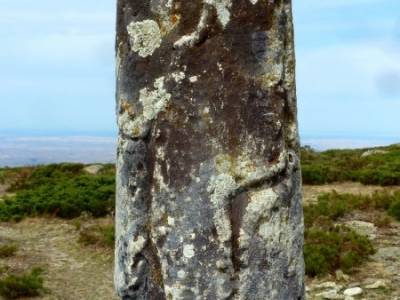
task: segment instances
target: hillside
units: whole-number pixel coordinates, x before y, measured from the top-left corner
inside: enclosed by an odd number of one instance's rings
[[[114,208],[114,181],[115,171],[113,165],[54,164],[45,166],[0,169],[0,253],[0,294],[9,298],[39,294],[41,299],[114,299],[112,284],[113,230],[112,216]],[[302,149],[306,235],[305,256],[308,277],[307,281],[308,299],[342,299],[344,290],[352,287],[361,288],[360,299],[396,299],[400,294],[400,145],[372,149],[316,151],[306,147]],[[13,294],[9,290],[20,291]]]

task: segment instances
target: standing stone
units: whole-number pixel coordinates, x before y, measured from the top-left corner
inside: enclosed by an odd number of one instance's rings
[[[119,132],[117,174],[117,206],[116,215],[117,231],[115,284],[121,299],[181,299],[304,300],[303,225],[301,199],[295,85],[295,67],[291,0],[119,0],[117,30],[117,103]]]

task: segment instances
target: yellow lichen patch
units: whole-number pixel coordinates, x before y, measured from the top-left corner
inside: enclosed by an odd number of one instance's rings
[[[135,114],[133,107],[131,106],[127,100],[122,99],[120,102],[121,103],[120,105],[122,112],[127,112],[130,116],[134,116]]]
[[[179,21],[181,17],[179,16],[181,15],[174,14],[172,15],[171,15],[170,19],[172,23],[172,24],[176,25]]]

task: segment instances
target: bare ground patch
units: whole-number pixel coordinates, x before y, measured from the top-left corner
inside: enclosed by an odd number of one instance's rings
[[[112,250],[102,248],[86,247],[78,243],[79,234],[72,222],[55,219],[28,219],[18,223],[0,223],[0,238],[12,241],[18,245],[19,249],[15,257],[1,260],[2,266],[6,265],[16,272],[27,270],[36,266],[42,267],[46,270],[45,279],[45,285],[50,291],[39,299],[48,300],[52,299],[75,300],[79,299],[86,300],[108,300],[119,299],[114,295],[113,284],[113,257]]]

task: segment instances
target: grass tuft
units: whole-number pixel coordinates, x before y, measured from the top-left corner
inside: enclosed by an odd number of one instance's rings
[[[6,258],[14,256],[18,250],[18,248],[16,245],[12,244],[3,244],[5,245],[0,245],[0,258]]]
[[[388,209],[388,214],[393,217],[397,220],[400,221],[400,193],[398,193],[398,197],[391,203]]]
[[[43,285],[44,281],[42,275],[44,271],[40,268],[34,268],[31,272],[20,275],[10,274],[0,280],[0,295],[7,299],[16,299],[24,297],[34,297],[38,296],[45,290]]]
[[[93,225],[85,228],[81,228],[79,234],[79,242],[85,245],[91,245],[112,248],[114,247],[115,239],[115,229],[114,225]]]

